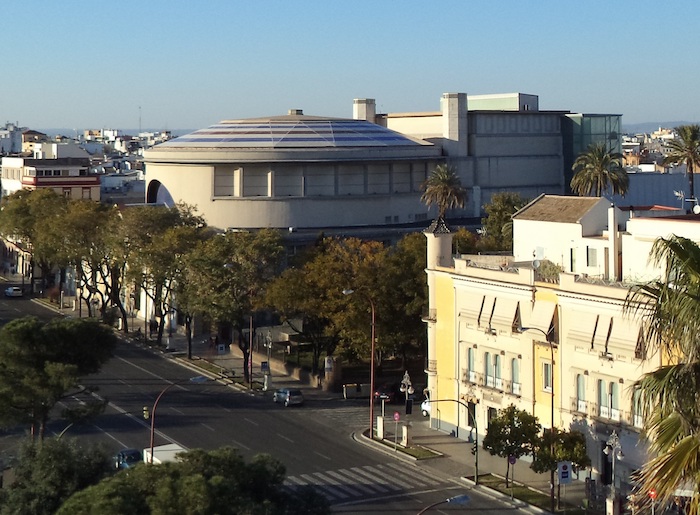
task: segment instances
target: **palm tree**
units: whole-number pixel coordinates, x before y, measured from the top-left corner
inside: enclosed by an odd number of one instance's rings
[[[423,193],[420,200],[428,206],[436,205],[438,209],[438,217],[443,218],[447,209],[457,207],[462,208],[467,198],[467,191],[463,186],[453,167],[440,163],[421,186]]]
[[[700,126],[696,124],[679,126],[674,129],[678,137],[668,142],[669,152],[663,161],[664,166],[671,164],[676,165],[685,164],[688,180],[691,199],[695,199],[694,186],[694,174],[696,169],[700,169]]]
[[[629,187],[629,179],[622,165],[622,155],[607,149],[605,142],[589,144],[588,149],[577,157],[572,167],[575,174],[572,179],[570,184],[572,191],[581,196],[590,195],[593,191],[599,198],[607,189],[612,189],[613,194],[625,195]]]
[[[650,492],[655,490],[659,504],[672,500],[678,488],[693,490],[694,494],[688,513],[700,514],[700,401],[696,393],[700,390],[700,284],[700,247],[690,239],[674,236],[658,239],[653,246],[651,258],[655,265],[664,264],[664,274],[660,279],[633,287],[625,302],[626,310],[642,316],[644,332],[653,350],[662,353],[665,363],[655,371],[645,374],[636,384],[645,433],[649,441],[651,459],[634,475],[640,489],[638,498],[647,500]]]

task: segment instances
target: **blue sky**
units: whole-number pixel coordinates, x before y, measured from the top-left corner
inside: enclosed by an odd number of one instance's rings
[[[445,92],[476,94],[520,92],[539,95],[541,109],[623,114],[623,124],[658,121],[700,121],[698,50],[700,46],[700,3],[695,0],[668,2],[600,0],[384,1],[147,0],[99,1],[3,0],[0,23],[4,52],[0,85],[0,125],[7,121],[34,128],[138,128],[140,115],[142,128],[178,130],[205,127],[221,120],[285,114],[291,108],[303,109],[305,114],[351,117],[353,98],[376,98],[378,112],[438,111],[440,97]]]

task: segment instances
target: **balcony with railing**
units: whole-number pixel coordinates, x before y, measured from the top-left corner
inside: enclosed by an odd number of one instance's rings
[[[589,416],[598,419],[602,422],[614,423],[621,424],[639,429],[643,427],[643,420],[640,414],[630,411],[626,411],[577,398],[571,396],[569,405],[571,413],[584,416]]]

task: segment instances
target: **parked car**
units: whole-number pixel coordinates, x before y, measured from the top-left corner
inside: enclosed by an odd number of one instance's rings
[[[130,448],[119,450],[119,452],[114,456],[115,469],[125,469],[130,468],[143,461],[143,456],[141,450]]]
[[[389,383],[384,383],[377,387],[374,393],[375,402],[379,402],[383,401],[391,404],[400,402],[405,399],[405,394],[400,391],[400,382],[387,382]]]
[[[429,399],[425,399],[421,404],[421,414],[425,417],[429,417],[431,414],[431,403]]]
[[[23,292],[22,288],[15,286],[11,287],[6,288],[4,293],[6,297],[21,297],[23,296]]]
[[[282,388],[275,391],[273,395],[273,402],[278,403],[282,403],[286,406],[295,405],[302,405],[304,401],[303,393],[297,389]]]

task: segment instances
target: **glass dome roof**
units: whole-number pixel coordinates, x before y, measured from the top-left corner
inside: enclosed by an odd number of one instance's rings
[[[158,147],[207,148],[233,149],[238,148],[265,148],[269,149],[300,148],[375,147],[415,146],[429,145],[429,143],[420,141],[364,120],[329,118],[301,115],[289,115],[277,117],[237,120],[225,120],[219,123],[158,145]]]

